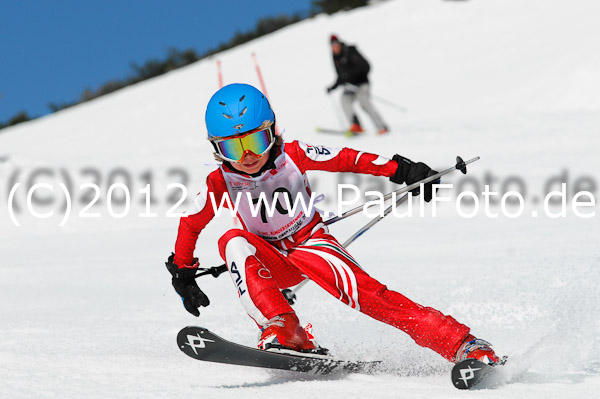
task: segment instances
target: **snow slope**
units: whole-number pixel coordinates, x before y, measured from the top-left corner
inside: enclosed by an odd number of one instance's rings
[[[600,389],[599,337],[600,257],[598,218],[581,219],[568,210],[566,218],[553,219],[543,215],[542,194],[549,179],[567,176],[570,192],[585,187],[597,193],[600,111],[600,34],[598,1],[489,0],[460,2],[395,0],[331,16],[319,16],[221,54],[225,81],[259,85],[250,55],[256,52],[278,120],[288,140],[355,148],[391,156],[396,152],[441,169],[451,165],[456,155],[482,158],[470,168],[471,182],[453,174],[445,182],[462,183],[470,190],[492,176],[496,192],[519,188],[528,200],[523,218],[490,218],[482,212],[472,220],[459,217],[451,203],[440,205],[438,217],[387,218],[352,245],[351,252],[371,275],[416,301],[451,314],[511,358],[505,377],[510,383],[494,390],[470,392],[469,397],[590,397]],[[178,219],[165,216],[168,196],[178,193],[165,187],[187,175],[190,199],[211,169],[210,145],[204,138],[203,113],[208,100],[217,87],[215,59],[208,59],[93,101],[0,132],[0,255],[0,397],[211,397],[453,397],[466,395],[449,386],[449,364],[431,351],[416,346],[405,334],[342,306],[311,283],[300,291],[297,310],[302,320],[312,322],[318,339],[340,357],[384,360],[381,374],[318,377],[200,363],[183,356],[175,346],[175,335],[184,325],[201,324],[234,341],[254,345],[256,329],[239,304],[229,278],[199,280],[212,302],[198,320],[184,312],[162,264],[174,246]],[[352,140],[313,132],[315,126],[337,127],[338,104],[323,91],[334,79],[328,43],[331,32],[360,47],[372,64],[372,93],[407,107],[407,114],[377,104],[394,131],[383,138],[370,133]],[[44,170],[52,176],[38,176],[37,182],[71,182],[71,188],[98,178],[103,191],[100,204],[92,209],[103,217],[85,219],[73,216],[60,228],[62,201],[40,192],[57,214],[45,220],[25,216],[26,193],[16,192],[18,228],[9,218],[6,201],[14,182],[26,187],[34,171]],[[108,183],[125,181],[129,174],[135,203],[127,218],[109,217],[105,198]],[[196,252],[204,266],[220,264],[215,241],[232,223],[227,217],[213,221],[200,237]],[[310,173],[314,190],[328,194],[324,207],[333,211],[337,175]],[[144,210],[138,190],[152,181],[155,219],[136,216]],[[332,226],[332,232],[343,240],[368,220],[362,215]],[[393,187],[383,179],[360,179],[365,190]],[[76,212],[90,200],[77,190]]]

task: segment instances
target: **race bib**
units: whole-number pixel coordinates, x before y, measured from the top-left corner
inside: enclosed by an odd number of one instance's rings
[[[232,204],[237,205],[237,212],[248,230],[268,241],[277,241],[294,234],[311,221],[315,212],[313,199],[311,203],[310,189],[306,175],[302,174],[291,158],[284,151],[275,161],[276,168],[267,171],[259,177],[253,178],[223,171],[223,175],[226,183]]]

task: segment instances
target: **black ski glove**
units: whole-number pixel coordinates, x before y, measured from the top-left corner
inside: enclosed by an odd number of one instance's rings
[[[193,268],[180,268],[173,262],[174,254],[172,253],[165,264],[172,276],[172,284],[175,290],[181,297],[185,308],[188,312],[197,317],[200,315],[199,308],[201,306],[207,307],[210,302],[207,296],[199,288],[194,277],[197,271],[197,266]],[[197,258],[194,258],[194,265],[198,264]]]
[[[392,159],[398,163],[398,167],[394,175],[390,177],[390,181],[399,184],[407,183],[405,185],[410,185],[438,173],[422,162],[415,163],[408,159],[396,154]],[[440,182],[439,178],[438,180],[428,183],[424,185],[424,200],[427,202],[431,201],[432,197],[432,185]],[[414,195],[420,195],[420,188],[417,187],[410,192]]]
[[[326,89],[328,94],[330,93],[338,87],[339,87],[340,84],[342,84],[342,82],[340,78],[338,76],[338,78],[334,84]]]

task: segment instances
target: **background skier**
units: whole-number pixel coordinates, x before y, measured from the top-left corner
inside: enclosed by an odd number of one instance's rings
[[[357,134],[364,131],[353,109],[353,102],[357,100],[366,113],[371,117],[380,135],[388,132],[388,127],[370,100],[369,92],[370,88],[368,77],[370,66],[367,60],[360,54],[355,46],[346,44],[340,41],[336,35],[332,35],[330,39],[334,63],[337,74],[337,80],[333,85],[327,88],[327,93],[330,93],[342,84],[345,88],[341,98],[341,102],[344,113],[350,124],[350,132]]]

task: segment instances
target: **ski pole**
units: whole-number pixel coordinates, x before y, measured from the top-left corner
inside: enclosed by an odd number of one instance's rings
[[[380,221],[391,212],[394,206],[396,207],[407,200],[409,194],[405,194],[396,200],[395,204],[389,205],[384,211],[383,216],[379,216],[370,221],[342,244],[343,247],[346,248],[358,238]],[[282,293],[289,304],[292,305],[295,303],[296,297],[296,293],[305,285],[311,280],[306,279],[297,285],[292,289],[288,288],[281,290]]]
[[[459,169],[463,174],[467,173],[466,165],[471,164],[481,158],[478,156],[467,161],[463,161],[462,157],[456,156],[456,165],[405,187],[389,193],[383,197],[384,202],[389,199],[394,195],[405,194],[422,185],[436,180],[443,176]],[[349,245],[368,230],[391,212],[393,204],[384,211],[383,217],[380,216],[371,221],[346,241],[343,245],[345,247]],[[326,225],[330,225],[355,214],[360,212],[364,206],[363,204],[328,220],[323,223]],[[219,266],[207,269],[203,269],[202,273],[198,273],[195,277],[199,277],[204,275],[211,274],[216,278],[222,273],[227,270],[227,266],[223,264]],[[307,279],[296,286],[294,290],[288,288],[281,291],[286,299],[293,304],[295,297],[295,293],[310,280]],[[405,201],[409,195],[403,195],[395,201],[397,205]]]
[[[199,268],[197,269],[201,272],[194,275],[194,279],[205,275],[209,275],[209,274],[216,278],[217,277],[224,272],[228,270],[226,264],[221,264],[223,265],[206,268]]]
[[[330,102],[334,111],[334,113],[335,115],[341,130],[344,130],[344,121],[343,117],[338,110],[338,109],[332,96],[330,95],[327,96],[330,98]]]
[[[396,200],[395,204],[389,205],[384,211],[382,216],[378,216],[370,221],[342,244],[345,249],[359,237],[371,228],[385,217],[392,211],[393,207],[396,207],[408,199],[408,194],[405,194]]]
[[[476,157],[464,162],[460,156],[456,156],[456,165],[412,184],[387,194],[383,198],[384,201],[388,200],[394,195],[403,194],[430,182],[437,180],[441,177],[456,170],[460,170],[464,174],[466,174],[466,165],[474,162],[480,159],[480,157]],[[330,225],[362,211],[364,204],[358,206],[339,215],[325,221],[325,225]]]
[[[384,98],[375,95],[371,93],[370,92],[370,96],[374,99],[378,101],[394,108],[400,111],[401,112],[406,112],[406,108],[402,106],[396,104]],[[356,91],[360,88],[359,87],[350,83],[345,83]]]
[[[394,205],[389,205],[384,211],[383,216],[379,216],[370,221],[342,244],[344,248],[348,247],[350,244],[380,221],[391,212]],[[228,270],[226,264],[222,264],[222,265],[209,268],[199,268],[200,273],[198,273],[193,277],[196,278],[209,274],[216,278],[217,277],[224,272]],[[295,294],[300,288],[306,284],[309,280],[307,279],[300,283],[293,289],[286,289],[282,290],[283,295],[290,304],[293,304],[295,299]],[[409,195],[405,194],[396,200],[395,207],[406,201]]]
[[[370,221],[342,244],[344,248],[348,247],[350,244],[380,221],[391,212],[394,205],[389,205],[384,211],[383,216],[379,216]],[[199,268],[200,273],[198,273],[193,277],[196,278],[209,274],[217,277],[228,269],[226,264],[222,264],[222,265],[209,268]],[[288,302],[292,301],[292,305],[295,299],[295,293],[310,280],[307,279],[296,286],[293,290],[287,289],[281,290]],[[406,201],[409,195],[405,194],[396,200],[395,207]]]
[[[459,170],[466,175],[466,165],[481,159],[478,157],[474,158],[465,162],[459,155],[456,159],[457,162],[455,166],[445,170],[406,187],[395,191],[384,196],[384,201],[390,198],[395,194],[404,194],[396,200],[396,203],[389,206],[384,210],[384,214],[372,220],[360,229],[343,244],[344,249],[348,246],[391,212],[393,207],[398,205],[405,201],[408,197],[407,192],[421,185],[435,180],[442,176],[455,170]],[[306,279],[292,289],[283,289],[282,293],[290,305],[294,304],[296,297],[295,293],[305,285],[310,279]],[[324,222],[325,225],[329,225],[360,212],[364,205],[362,205]]]

